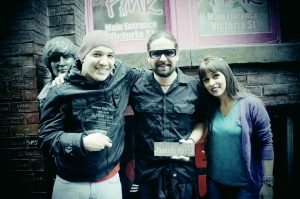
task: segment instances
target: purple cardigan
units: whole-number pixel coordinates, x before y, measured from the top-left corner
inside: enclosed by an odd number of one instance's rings
[[[241,98],[241,102],[239,120],[241,124],[242,128],[242,137],[243,157],[248,174],[248,177],[251,183],[253,183],[259,190],[262,186],[263,180],[263,160],[270,160],[274,159],[273,143],[270,120],[269,116],[266,109],[264,105],[260,99],[254,96],[246,96],[248,97]]]

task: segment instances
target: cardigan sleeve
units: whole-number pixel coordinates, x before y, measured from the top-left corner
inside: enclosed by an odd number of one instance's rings
[[[267,160],[274,159],[273,140],[273,135],[271,129],[271,124],[269,115],[263,103],[259,98],[252,96],[251,97],[247,97],[248,103],[249,113],[251,118],[252,124],[252,129],[255,134],[253,135],[257,137],[257,140],[253,140],[259,142],[260,150],[262,159]]]

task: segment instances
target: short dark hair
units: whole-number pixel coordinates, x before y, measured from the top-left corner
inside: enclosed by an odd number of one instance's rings
[[[157,39],[162,38],[162,37],[167,39],[173,42],[174,44],[175,49],[178,50],[178,44],[176,38],[175,39],[174,35],[167,31],[159,31],[161,32],[157,32],[153,34],[152,34],[148,41],[147,45],[147,49],[148,51],[150,50],[150,46],[153,41]]]

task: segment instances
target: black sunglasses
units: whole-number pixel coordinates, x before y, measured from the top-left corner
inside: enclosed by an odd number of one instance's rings
[[[164,50],[153,50],[149,51],[149,56],[152,58],[156,59],[161,57],[163,53],[164,55],[164,56],[168,57],[172,57],[176,56],[176,49],[166,49]]]

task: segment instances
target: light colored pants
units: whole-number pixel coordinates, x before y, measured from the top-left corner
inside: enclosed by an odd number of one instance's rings
[[[53,189],[52,198],[53,199],[122,199],[122,192],[119,174],[117,173],[116,175],[109,179],[101,182],[71,182],[63,179],[58,176],[57,175],[55,181]]]

